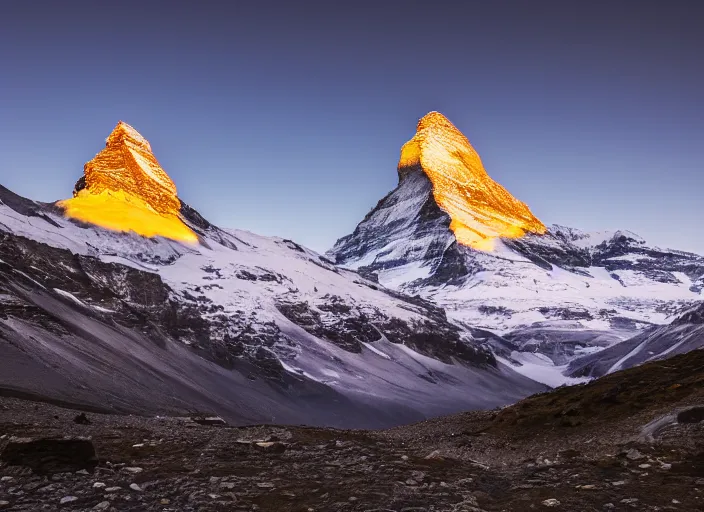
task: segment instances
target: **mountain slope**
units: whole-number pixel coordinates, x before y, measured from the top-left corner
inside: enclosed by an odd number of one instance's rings
[[[382,431],[338,430],[269,425],[229,428],[199,425],[185,418],[153,418],[87,413],[87,422],[75,423],[75,410],[0,396],[0,431],[6,434],[0,441],[0,477],[0,494],[10,510],[42,510],[70,495],[76,498],[61,505],[61,510],[85,511],[103,508],[106,500],[117,510],[253,510],[292,512],[311,509],[323,511],[350,510],[517,512],[551,509],[570,511],[629,510],[656,512],[665,510],[702,511],[704,476],[704,351],[694,351],[663,362],[654,362],[609,375],[583,386],[571,386],[536,395],[500,410],[467,412]],[[79,436],[90,438],[101,462],[91,475],[55,468],[68,457],[39,459],[26,441],[14,442],[13,437],[47,439]],[[78,452],[69,459],[75,471],[87,462]],[[48,477],[28,470],[26,466],[63,474]],[[107,490],[94,487],[95,480],[122,488]]]
[[[571,361],[568,368],[569,374],[576,377],[599,377],[610,373],[642,364],[649,361],[654,361],[668,358],[694,350],[704,348],[704,301],[677,318],[670,324],[663,326],[652,327],[621,343],[594,354],[587,355]]]
[[[204,408],[236,422],[255,423],[275,421],[351,427],[389,425],[470,408],[497,407],[544,388],[498,362],[487,348],[445,317],[444,311],[431,303],[390,291],[352,271],[337,268],[327,259],[288,240],[262,237],[243,231],[218,229],[181,201],[177,219],[198,237],[198,243],[185,243],[158,236],[142,236],[118,226],[112,230],[66,217],[65,203],[43,204],[24,199],[0,187],[0,344],[1,359],[0,387],[126,412],[171,413]],[[112,199],[123,200],[117,190]]]
[[[431,300],[446,310],[451,320],[467,328],[480,328],[509,336],[519,349],[548,355],[549,364],[561,366],[581,353],[609,346],[629,338],[645,327],[665,324],[694,302],[701,299],[704,280],[704,258],[695,254],[655,247],[629,231],[590,233],[557,225],[542,229],[525,205],[508,194],[487,194],[493,183],[477,158],[462,157],[446,140],[466,140],[449,121],[435,124],[430,132],[421,119],[416,136],[408,143],[418,151],[414,141],[420,136],[430,155],[411,161],[404,145],[398,167],[399,185],[367,214],[353,233],[338,240],[327,256],[343,267],[353,269],[383,285]],[[483,243],[468,241],[455,229],[457,209],[486,220],[501,210],[500,203],[508,213],[503,218],[508,222],[515,218],[517,231],[484,229]],[[438,185],[452,181],[451,206],[438,198]],[[442,181],[437,181],[438,168],[443,168]],[[530,218],[534,229],[525,229]],[[467,143],[466,151],[474,151]]]

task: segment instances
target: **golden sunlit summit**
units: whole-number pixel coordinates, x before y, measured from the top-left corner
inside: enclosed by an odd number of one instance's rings
[[[185,242],[197,242],[197,235],[184,224],[179,215],[181,205],[175,185],[154,157],[149,142],[128,124],[120,121],[106,140],[106,147],[84,166],[84,176],[77,185],[73,198],[58,203],[68,217],[116,231],[133,232],[148,237],[159,236]]]
[[[489,251],[493,249],[497,238],[519,238],[530,232],[541,234],[547,232],[544,224],[534,216],[526,204],[513,197],[505,188],[493,180],[486,172],[479,156],[467,139],[446,117],[437,112],[432,112],[420,119],[415,136],[402,147],[398,168],[400,181],[412,171],[420,169],[426,174],[432,184],[435,201],[451,218],[450,227],[459,243],[481,250]]]

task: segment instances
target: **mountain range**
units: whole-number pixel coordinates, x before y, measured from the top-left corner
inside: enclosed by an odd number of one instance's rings
[[[399,185],[375,206],[351,234],[340,239],[325,256],[289,240],[215,226],[179,198],[176,187],[156,158],[146,138],[121,121],[107,139],[105,148],[87,163],[70,199],[47,204],[23,198],[0,186],[0,393],[11,396],[30,397],[106,412],[171,415],[197,411],[216,414],[235,424],[278,423],[370,428],[397,425],[457,411],[499,407],[565,383],[577,383],[653,359],[670,356],[704,346],[703,321],[704,257],[654,246],[629,231],[589,233],[561,226],[546,226],[521,202],[490,177],[470,142],[440,113],[423,116],[412,139],[403,146],[398,168]]]

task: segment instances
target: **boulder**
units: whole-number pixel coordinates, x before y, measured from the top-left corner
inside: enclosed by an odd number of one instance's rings
[[[31,469],[38,474],[49,474],[85,470],[92,471],[98,463],[98,460],[94,446],[90,439],[81,437],[57,439],[53,438],[47,438],[37,439],[12,437],[0,455],[0,460],[9,466],[23,466]]]

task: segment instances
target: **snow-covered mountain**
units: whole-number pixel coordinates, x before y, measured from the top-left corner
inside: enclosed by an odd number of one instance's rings
[[[53,204],[33,202],[0,186],[0,392],[29,394],[111,410],[154,414],[204,410],[243,423],[273,422],[365,427],[397,424],[450,412],[503,405],[545,388],[497,360],[487,344],[446,318],[445,311],[429,301],[391,290],[351,270],[341,269],[325,257],[286,239],[262,237],[245,231],[217,228],[184,203],[174,212],[175,187],[139,185],[155,176],[164,182],[147,142],[128,125],[118,125],[102,153],[86,166],[86,178],[78,181],[74,199]],[[143,225],[145,221],[160,215],[168,222]]]
[[[572,361],[569,365],[567,373],[574,377],[600,377],[606,374],[638,365],[650,361],[659,360],[688,352],[692,350],[704,348],[704,302],[698,304],[677,317],[672,323],[664,326],[654,326],[647,329],[630,339],[594,354],[582,356]]]
[[[547,367],[540,371],[562,373],[570,359],[616,344],[651,326],[669,323],[677,314],[704,297],[704,258],[696,254],[655,247],[629,231],[589,233],[557,225],[541,229],[542,224],[517,199],[506,200],[504,188],[496,190],[477,157],[461,156],[475,153],[466,139],[444,118],[433,112],[420,121],[417,133],[424,133],[421,155],[409,167],[406,145],[402,151],[398,171],[400,184],[374,207],[351,234],[340,239],[327,255],[337,263],[387,287],[430,300],[446,310],[450,320],[471,330],[478,328],[501,336],[512,346],[516,363],[525,354],[539,353]],[[509,225],[515,217],[521,229],[512,230]],[[466,232],[469,228],[475,238],[468,244]],[[428,123],[436,122],[435,131],[428,132]],[[500,205],[508,203],[505,214]]]

